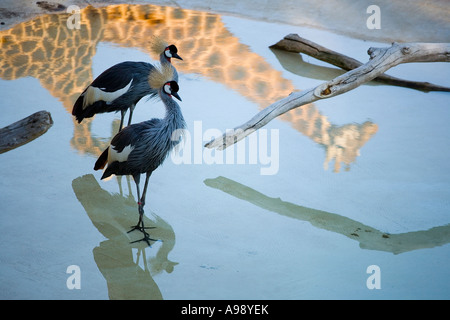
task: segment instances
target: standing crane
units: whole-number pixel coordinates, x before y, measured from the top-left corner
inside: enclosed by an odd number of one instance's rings
[[[83,92],[76,101],[73,108],[72,112],[79,124],[85,118],[93,117],[95,114],[109,112],[121,111],[121,120],[119,130],[122,130],[125,114],[128,109],[130,110],[128,125],[130,125],[134,109],[137,103],[145,96],[150,95],[150,98],[158,95],[158,90],[150,86],[148,82],[149,73],[155,68],[151,63],[141,62],[126,61],[115,65],[106,70],[97,77]],[[172,58],[182,59],[178,54],[178,48],[174,45],[169,45],[164,41],[157,37],[153,37],[150,50],[160,55],[160,60],[161,64],[171,66],[174,73],[174,81],[178,81],[178,73],[171,63]]]
[[[163,119],[154,118],[150,120],[127,126],[117,133],[112,140],[109,147],[103,152],[95,163],[94,170],[102,169],[107,165],[101,178],[104,179],[112,175],[132,175],[137,189],[139,220],[137,224],[129,231],[138,230],[144,234],[143,238],[133,242],[146,241],[149,246],[151,239],[145,229],[143,219],[145,200],[149,179],[153,171],[161,165],[171,151],[181,140],[181,135],[186,126],[180,107],[173,97],[181,101],[179,94],[178,96],[179,87],[176,81],[172,80],[174,76],[173,68],[166,64],[162,64],[160,68],[153,68],[148,77],[149,85],[157,90],[160,98],[165,105],[166,113]],[[144,172],[146,176],[142,197],[139,186],[140,178]]]

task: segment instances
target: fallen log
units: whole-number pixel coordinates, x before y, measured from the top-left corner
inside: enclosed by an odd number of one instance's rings
[[[289,52],[302,53],[317,59],[328,63],[347,71],[360,67],[363,63],[353,58],[329,49],[309,40],[303,38],[296,34],[289,34],[275,44],[269,47],[271,48],[284,50]],[[426,82],[419,82],[402,79],[384,74],[381,74],[373,80],[385,84],[399,86],[419,90],[426,92],[433,91],[441,91],[450,92],[450,88]]]
[[[39,111],[25,118],[5,127],[0,129],[0,154],[9,151],[25,144],[37,138],[45,133],[52,126],[53,122],[50,112],[44,111]]]
[[[322,84],[310,89],[300,92],[293,92],[289,96],[277,101],[264,109],[247,122],[206,143],[205,147],[221,150],[229,146],[234,144],[265,125],[272,120],[282,114],[308,103],[342,94],[372,80],[382,74],[387,70],[399,64],[413,62],[450,62],[450,43],[393,43],[391,47],[383,48],[371,48],[367,51],[371,58],[367,63],[361,66]]]

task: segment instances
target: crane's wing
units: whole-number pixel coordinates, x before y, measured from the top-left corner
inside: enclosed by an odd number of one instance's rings
[[[151,64],[144,62],[135,62],[127,61],[115,65],[106,70],[97,77],[83,92],[78,98],[75,103],[71,114],[75,116],[80,123],[85,118],[92,117],[94,114],[104,112],[108,110],[108,104],[130,91],[136,83],[144,79],[146,80],[151,69],[154,68]]]
[[[105,92],[114,92],[124,88],[129,84],[133,77],[139,66],[134,62],[127,61],[115,65],[106,70],[97,77],[90,85],[90,86],[98,88]]]
[[[131,125],[122,129],[121,131],[114,136],[108,149],[104,151],[97,161],[94,168],[101,169],[108,163],[108,166],[103,175],[102,178],[103,179],[113,174],[123,175],[128,174],[134,170],[133,166],[128,165],[128,159],[135,148],[141,149],[141,144],[145,141],[144,136],[144,131],[157,127],[160,123],[162,119],[153,119],[151,120]]]

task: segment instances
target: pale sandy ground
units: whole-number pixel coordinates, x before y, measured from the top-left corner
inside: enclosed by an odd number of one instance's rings
[[[335,1],[325,0],[265,0],[261,1],[255,0],[238,1],[224,0],[180,0],[126,1],[67,0],[51,1],[3,0],[0,6],[0,22],[5,23],[0,26],[0,30],[5,29],[16,23],[30,18],[37,15],[54,11],[59,12],[72,5],[77,5],[82,8],[88,5],[99,6],[122,3],[139,4],[154,4],[198,10],[204,10],[216,13],[222,13],[260,20],[284,23],[299,26],[306,26],[326,30],[364,40],[387,42],[397,41],[404,42],[450,42],[450,4],[445,0],[422,1],[418,0],[397,1],[381,0],[375,2],[380,7],[381,29],[369,29],[365,26],[370,14],[366,12],[368,7],[375,3],[371,0],[358,1],[348,0]],[[48,6],[39,6],[36,2],[48,2]]]

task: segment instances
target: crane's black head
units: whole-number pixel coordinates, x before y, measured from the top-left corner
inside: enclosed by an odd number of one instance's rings
[[[172,44],[167,47],[166,47],[164,52],[165,56],[170,63],[171,58],[175,58],[180,60],[184,60],[177,54],[178,50],[176,46]]]
[[[163,88],[164,92],[170,96],[174,96],[176,98],[180,101],[182,101],[180,97],[177,92],[179,91],[179,86],[176,81],[170,81],[165,84]]]

